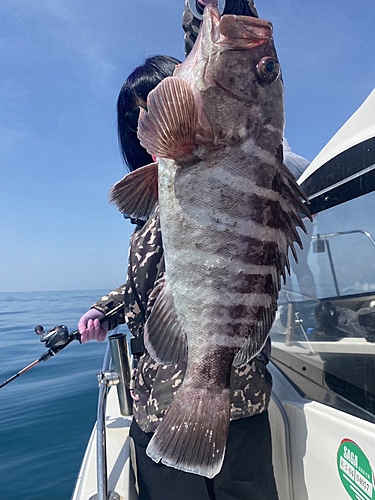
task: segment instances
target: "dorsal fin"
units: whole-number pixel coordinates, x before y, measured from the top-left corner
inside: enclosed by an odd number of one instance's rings
[[[280,207],[277,213],[279,231],[279,239],[277,242],[277,250],[275,256],[275,262],[276,274],[273,283],[274,289],[272,294],[275,298],[271,305],[263,310],[262,314],[257,323],[252,334],[248,337],[243,346],[237,353],[232,364],[236,367],[241,367],[245,365],[261,351],[266,342],[270,330],[276,314],[278,293],[281,287],[280,276],[286,283],[286,273],[290,274],[290,264],[288,254],[289,248],[297,262],[297,255],[294,245],[296,241],[302,250],[302,242],[296,228],[299,227],[307,234],[306,228],[300,214],[304,215],[312,221],[312,218],[307,205],[307,197],[298,185],[294,177],[286,166],[282,165],[276,175],[274,188],[280,195]]]

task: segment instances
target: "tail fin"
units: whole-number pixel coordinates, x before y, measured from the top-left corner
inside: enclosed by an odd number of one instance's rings
[[[195,389],[183,384],[177,393],[174,401],[150,442],[146,450],[147,455],[156,462],[160,461],[165,465],[187,472],[212,478],[220,471],[224,459],[230,415],[230,390],[226,389],[214,392],[206,389]]]

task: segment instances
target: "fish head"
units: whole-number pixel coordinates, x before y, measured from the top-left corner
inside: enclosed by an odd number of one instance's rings
[[[209,5],[205,8],[203,21],[198,39],[187,59],[176,68],[174,75],[187,81],[191,86],[197,106],[199,128],[196,142],[220,144],[233,144],[251,138],[255,140],[265,141],[264,134],[267,130],[267,141],[282,142],[284,127],[284,100],[283,85],[280,66],[274,44],[272,24],[268,21],[247,16],[225,15],[221,17],[216,7]]]

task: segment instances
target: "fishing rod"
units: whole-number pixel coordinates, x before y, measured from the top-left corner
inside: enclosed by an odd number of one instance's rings
[[[66,325],[59,325],[45,332],[43,326],[37,325],[35,328],[35,332],[39,335],[41,335],[41,342],[44,342],[49,351],[43,354],[40,358],[34,361],[12,376],[0,385],[0,389],[41,362],[45,361],[54,356],[70,344],[74,340],[78,340],[81,344],[81,335],[78,330],[71,332],[70,333]],[[123,307],[123,303],[119,305],[107,313],[101,315],[97,318],[101,324],[103,322],[107,319],[118,312]]]

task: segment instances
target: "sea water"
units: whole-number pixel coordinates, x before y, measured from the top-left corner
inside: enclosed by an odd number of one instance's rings
[[[37,365],[0,389],[0,500],[70,500],[88,440],[96,419],[97,396],[98,392],[96,374],[100,372],[107,342],[101,343],[94,341],[82,345],[74,341],[55,356]],[[0,384],[46,352],[46,348],[33,329],[40,323],[47,330],[57,325],[65,324],[70,331],[77,329],[78,318],[108,290],[95,291],[0,293]]]

